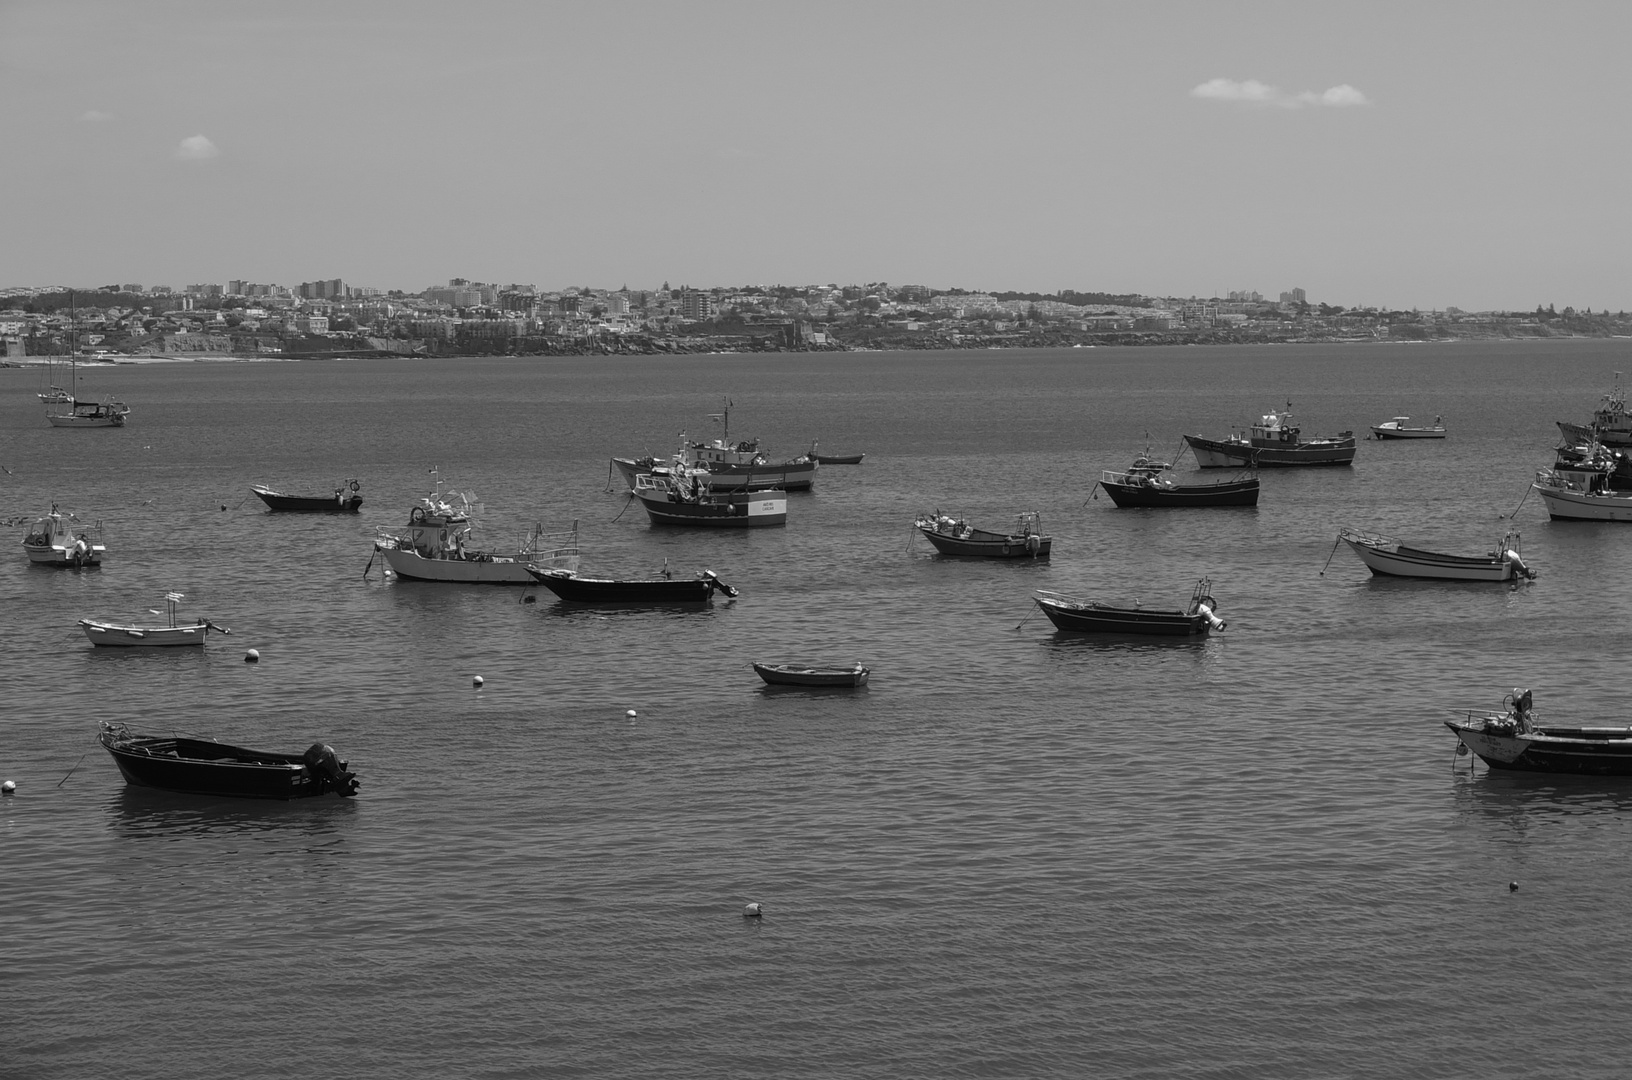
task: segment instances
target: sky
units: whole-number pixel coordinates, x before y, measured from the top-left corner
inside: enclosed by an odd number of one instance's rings
[[[297,282],[338,277],[356,285],[417,291],[456,277],[549,289],[889,282],[994,291],[1094,291],[1184,296],[1305,289],[1310,301],[1403,308],[1533,309],[1536,304],[1632,310],[1632,157],[1624,51],[1632,36],[1632,3],[1555,2],[969,2],[394,0],[0,0],[0,286]]]

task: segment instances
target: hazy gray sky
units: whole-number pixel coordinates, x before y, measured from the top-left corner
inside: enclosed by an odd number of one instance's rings
[[[548,288],[883,281],[987,289],[1075,289],[1186,295],[1305,287],[1312,301],[1420,306],[1632,308],[1632,141],[1627,130],[1632,4],[1618,2],[1140,3],[641,2],[0,0],[1,285],[257,281],[290,284],[320,278],[413,291],[455,276]]]

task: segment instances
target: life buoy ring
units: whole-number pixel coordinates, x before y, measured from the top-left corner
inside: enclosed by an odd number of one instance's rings
[[[360,483],[356,480],[351,480],[348,488],[354,493],[358,492],[360,489]]]
[[[1010,553],[1010,545],[1006,542],[1001,545],[1001,554],[1007,557]]]
[[[410,524],[423,523],[426,519],[426,513],[423,507],[417,506],[411,509],[410,518]]]

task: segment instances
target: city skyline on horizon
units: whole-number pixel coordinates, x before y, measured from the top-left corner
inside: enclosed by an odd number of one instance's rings
[[[1632,151],[1615,138],[1619,31],[1632,30],[1632,8],[1583,0],[1539,10],[1518,2],[1480,5],[1475,16],[1384,0],[1367,14],[1260,1],[1228,12],[1186,1],[1147,6],[1024,3],[1002,21],[972,3],[916,7],[828,3],[785,9],[717,0],[678,5],[485,2],[458,8],[364,0],[338,8],[301,0],[272,9],[177,0],[142,4],[17,2],[0,9],[0,134],[18,162],[0,281],[223,281],[245,274],[293,284],[318,266],[354,268],[350,280],[409,291],[459,265],[504,282],[615,282],[913,282],[943,288],[1203,297],[1298,287],[1331,304],[1407,309],[1524,310],[1547,304],[1624,310],[1632,287],[1632,231],[1618,199]]]

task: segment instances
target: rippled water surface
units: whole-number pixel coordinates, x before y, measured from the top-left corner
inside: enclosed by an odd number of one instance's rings
[[[1632,782],[1470,775],[1440,720],[1532,685],[1543,716],[1625,723],[1632,526],[1551,523],[1525,486],[1556,440],[1555,419],[1586,420],[1632,343],[1597,342],[714,357],[147,365],[92,369],[85,382],[132,405],[124,430],[51,430],[38,407],[39,371],[0,369],[0,515],[20,523],[53,503],[105,524],[110,559],[99,572],[46,571],[1,548],[0,773],[19,787],[0,807],[6,897],[0,908],[0,1072],[29,1077],[413,1076],[664,1077],[1620,1075]],[[615,576],[712,568],[742,595],[697,611],[563,609],[546,591],[397,582],[365,570],[376,526],[401,524],[432,468],[485,503],[484,540],[503,548],[533,525],[581,528],[585,570]],[[1221,435],[1288,401],[1314,434],[1442,413],[1452,437],[1431,443],[1362,443],[1353,469],[1266,472],[1257,510],[1117,511],[1091,487],[1146,447],[1171,455],[1185,432]],[[790,497],[788,528],[737,533],[655,529],[606,484],[610,455],[670,449],[682,427],[704,437],[728,394],[734,437],[763,436],[774,454],[867,452],[863,466],[821,468],[815,492]],[[363,778],[361,797],[265,806],[128,789],[92,736],[100,718],[284,750],[331,742]],[[1490,549],[1514,511],[1537,582],[1519,587],[1381,581],[1332,541],[1340,524],[1394,533],[1422,548],[1472,554]],[[1028,599],[1036,588],[1175,607],[1209,574],[1229,631],[1182,642],[1057,635]],[[1035,508],[1055,540],[1052,560],[1005,564],[941,559],[908,532],[914,513],[937,507],[991,528]],[[198,652],[92,649],[75,620],[143,615],[169,590],[233,633]],[[768,689],[750,659],[869,664],[872,686],[847,693]],[[322,492],[345,475],[363,481],[360,518],[265,514],[249,484]]]

